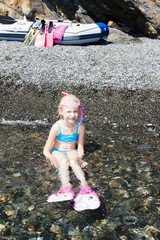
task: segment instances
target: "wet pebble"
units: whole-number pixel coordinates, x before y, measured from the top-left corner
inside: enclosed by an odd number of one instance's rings
[[[52,224],[50,228],[50,231],[57,234],[60,233],[61,229],[60,231],[60,226],[58,225]]]
[[[0,224],[0,233],[5,227],[5,225],[4,224]]]
[[[143,196],[141,195],[145,196],[149,195],[151,191],[149,188],[145,187],[140,187],[136,188],[136,196]]]
[[[140,149],[147,149],[152,148],[152,146],[146,143],[140,145]]]
[[[123,198],[129,198],[129,193],[125,190],[118,190],[118,192],[117,190],[115,194],[118,196],[121,196]]]
[[[151,235],[150,232],[143,230],[145,229],[137,228],[133,228],[135,229],[131,230],[131,233],[134,239],[137,240],[142,239],[151,240],[155,240],[153,236],[152,237],[152,233]]]
[[[123,219],[123,223],[128,226],[129,225],[133,225],[137,223],[138,222],[138,218],[135,216],[124,216]]]
[[[111,188],[118,188],[119,187],[119,183],[117,181],[113,180],[108,183]]]

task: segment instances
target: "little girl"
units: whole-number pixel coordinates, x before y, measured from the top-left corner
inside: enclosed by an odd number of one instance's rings
[[[58,109],[61,119],[54,124],[51,129],[47,140],[43,152],[45,156],[51,163],[54,167],[58,169],[59,176],[61,183],[61,187],[57,193],[53,193],[48,197],[47,202],[53,202],[71,200],[74,198],[74,194],[73,187],[70,183],[69,171],[69,167],[71,167],[75,175],[80,182],[80,190],[75,199],[74,200],[74,210],[81,211],[87,209],[95,209],[99,207],[100,203],[99,199],[97,195],[91,188],[87,183],[85,177],[84,173],[82,169],[83,168],[88,165],[87,162],[83,161],[82,159],[84,155],[84,143],[85,127],[82,122],[83,118],[83,108],[79,100],[76,96],[68,94],[61,92],[65,95],[61,100]],[[75,147],[77,142],[77,148]]]

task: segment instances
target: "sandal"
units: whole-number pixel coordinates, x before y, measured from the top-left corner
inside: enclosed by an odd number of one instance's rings
[[[54,193],[49,196],[47,200],[47,202],[56,202],[65,201],[72,200],[74,197],[73,187],[71,186],[64,186],[66,187],[61,187],[57,193]]]
[[[74,200],[74,209],[77,211],[81,211],[90,209],[94,210],[92,209],[97,209],[100,205],[101,203],[97,194],[93,191],[89,185],[85,185],[80,187],[80,191],[79,192]]]

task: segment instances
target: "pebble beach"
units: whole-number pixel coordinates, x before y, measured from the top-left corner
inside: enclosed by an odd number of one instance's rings
[[[1,41],[0,70],[1,80],[3,76],[5,78],[12,76],[17,75],[16,84],[30,84],[32,83],[37,85],[46,84],[54,87],[66,84],[72,86],[79,86],[83,85],[85,87],[102,89],[107,86],[115,89],[119,88],[136,89],[151,89],[160,90],[160,41],[142,37],[144,38],[130,38],[129,41],[109,42],[106,41],[100,44],[77,46],[56,45],[51,48],[45,47],[41,48],[37,48],[34,46],[26,46],[21,42],[13,42]]]

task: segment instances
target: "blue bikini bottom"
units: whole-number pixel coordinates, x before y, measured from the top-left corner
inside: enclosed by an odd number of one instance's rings
[[[52,147],[50,151],[52,152],[53,151],[57,151],[66,155],[67,153],[73,150],[75,150],[77,149],[75,148],[71,150],[65,151],[60,150],[56,148],[54,148]]]

